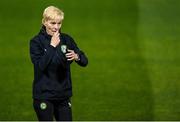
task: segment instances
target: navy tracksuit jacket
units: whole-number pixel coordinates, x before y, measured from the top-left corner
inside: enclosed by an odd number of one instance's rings
[[[38,35],[31,39],[30,44],[30,54],[32,62],[34,65],[34,71],[33,92],[33,98],[36,99],[44,99],[51,100],[62,99],[66,99],[72,96],[72,85],[71,80],[70,65],[73,61],[67,61],[67,60],[64,53],[62,52],[61,48],[62,45],[66,45],[68,50],[69,49],[73,50],[79,55],[80,59],[80,60],[75,62],[81,66],[85,66],[88,64],[88,60],[84,53],[79,49],[74,41],[71,37],[66,34],[62,33],[60,33],[60,38],[61,42],[58,46],[54,48],[54,47],[50,45],[51,37],[51,36],[47,34],[44,26],[43,26]]]

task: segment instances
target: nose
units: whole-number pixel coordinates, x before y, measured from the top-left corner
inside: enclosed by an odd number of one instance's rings
[[[59,29],[59,25],[57,24],[56,23],[54,27],[56,28],[54,29]]]

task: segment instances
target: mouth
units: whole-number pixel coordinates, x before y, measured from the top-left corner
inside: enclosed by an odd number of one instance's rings
[[[52,30],[53,33],[57,32],[59,30]]]

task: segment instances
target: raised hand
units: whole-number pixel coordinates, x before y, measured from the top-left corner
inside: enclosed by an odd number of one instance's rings
[[[76,60],[77,62],[79,59],[78,53],[77,55],[74,51],[75,50],[69,50],[68,48],[68,53],[66,53],[66,57],[68,61]]]
[[[50,45],[53,45],[51,46],[56,47],[60,42],[60,38],[59,37],[60,33],[58,31],[54,33],[51,39]]]

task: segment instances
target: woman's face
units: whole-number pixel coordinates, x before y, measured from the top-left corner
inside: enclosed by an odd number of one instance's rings
[[[49,35],[53,36],[54,33],[60,30],[62,23],[63,22],[59,19],[55,19],[53,20],[48,20],[44,22],[44,26],[46,27],[46,31]]]

